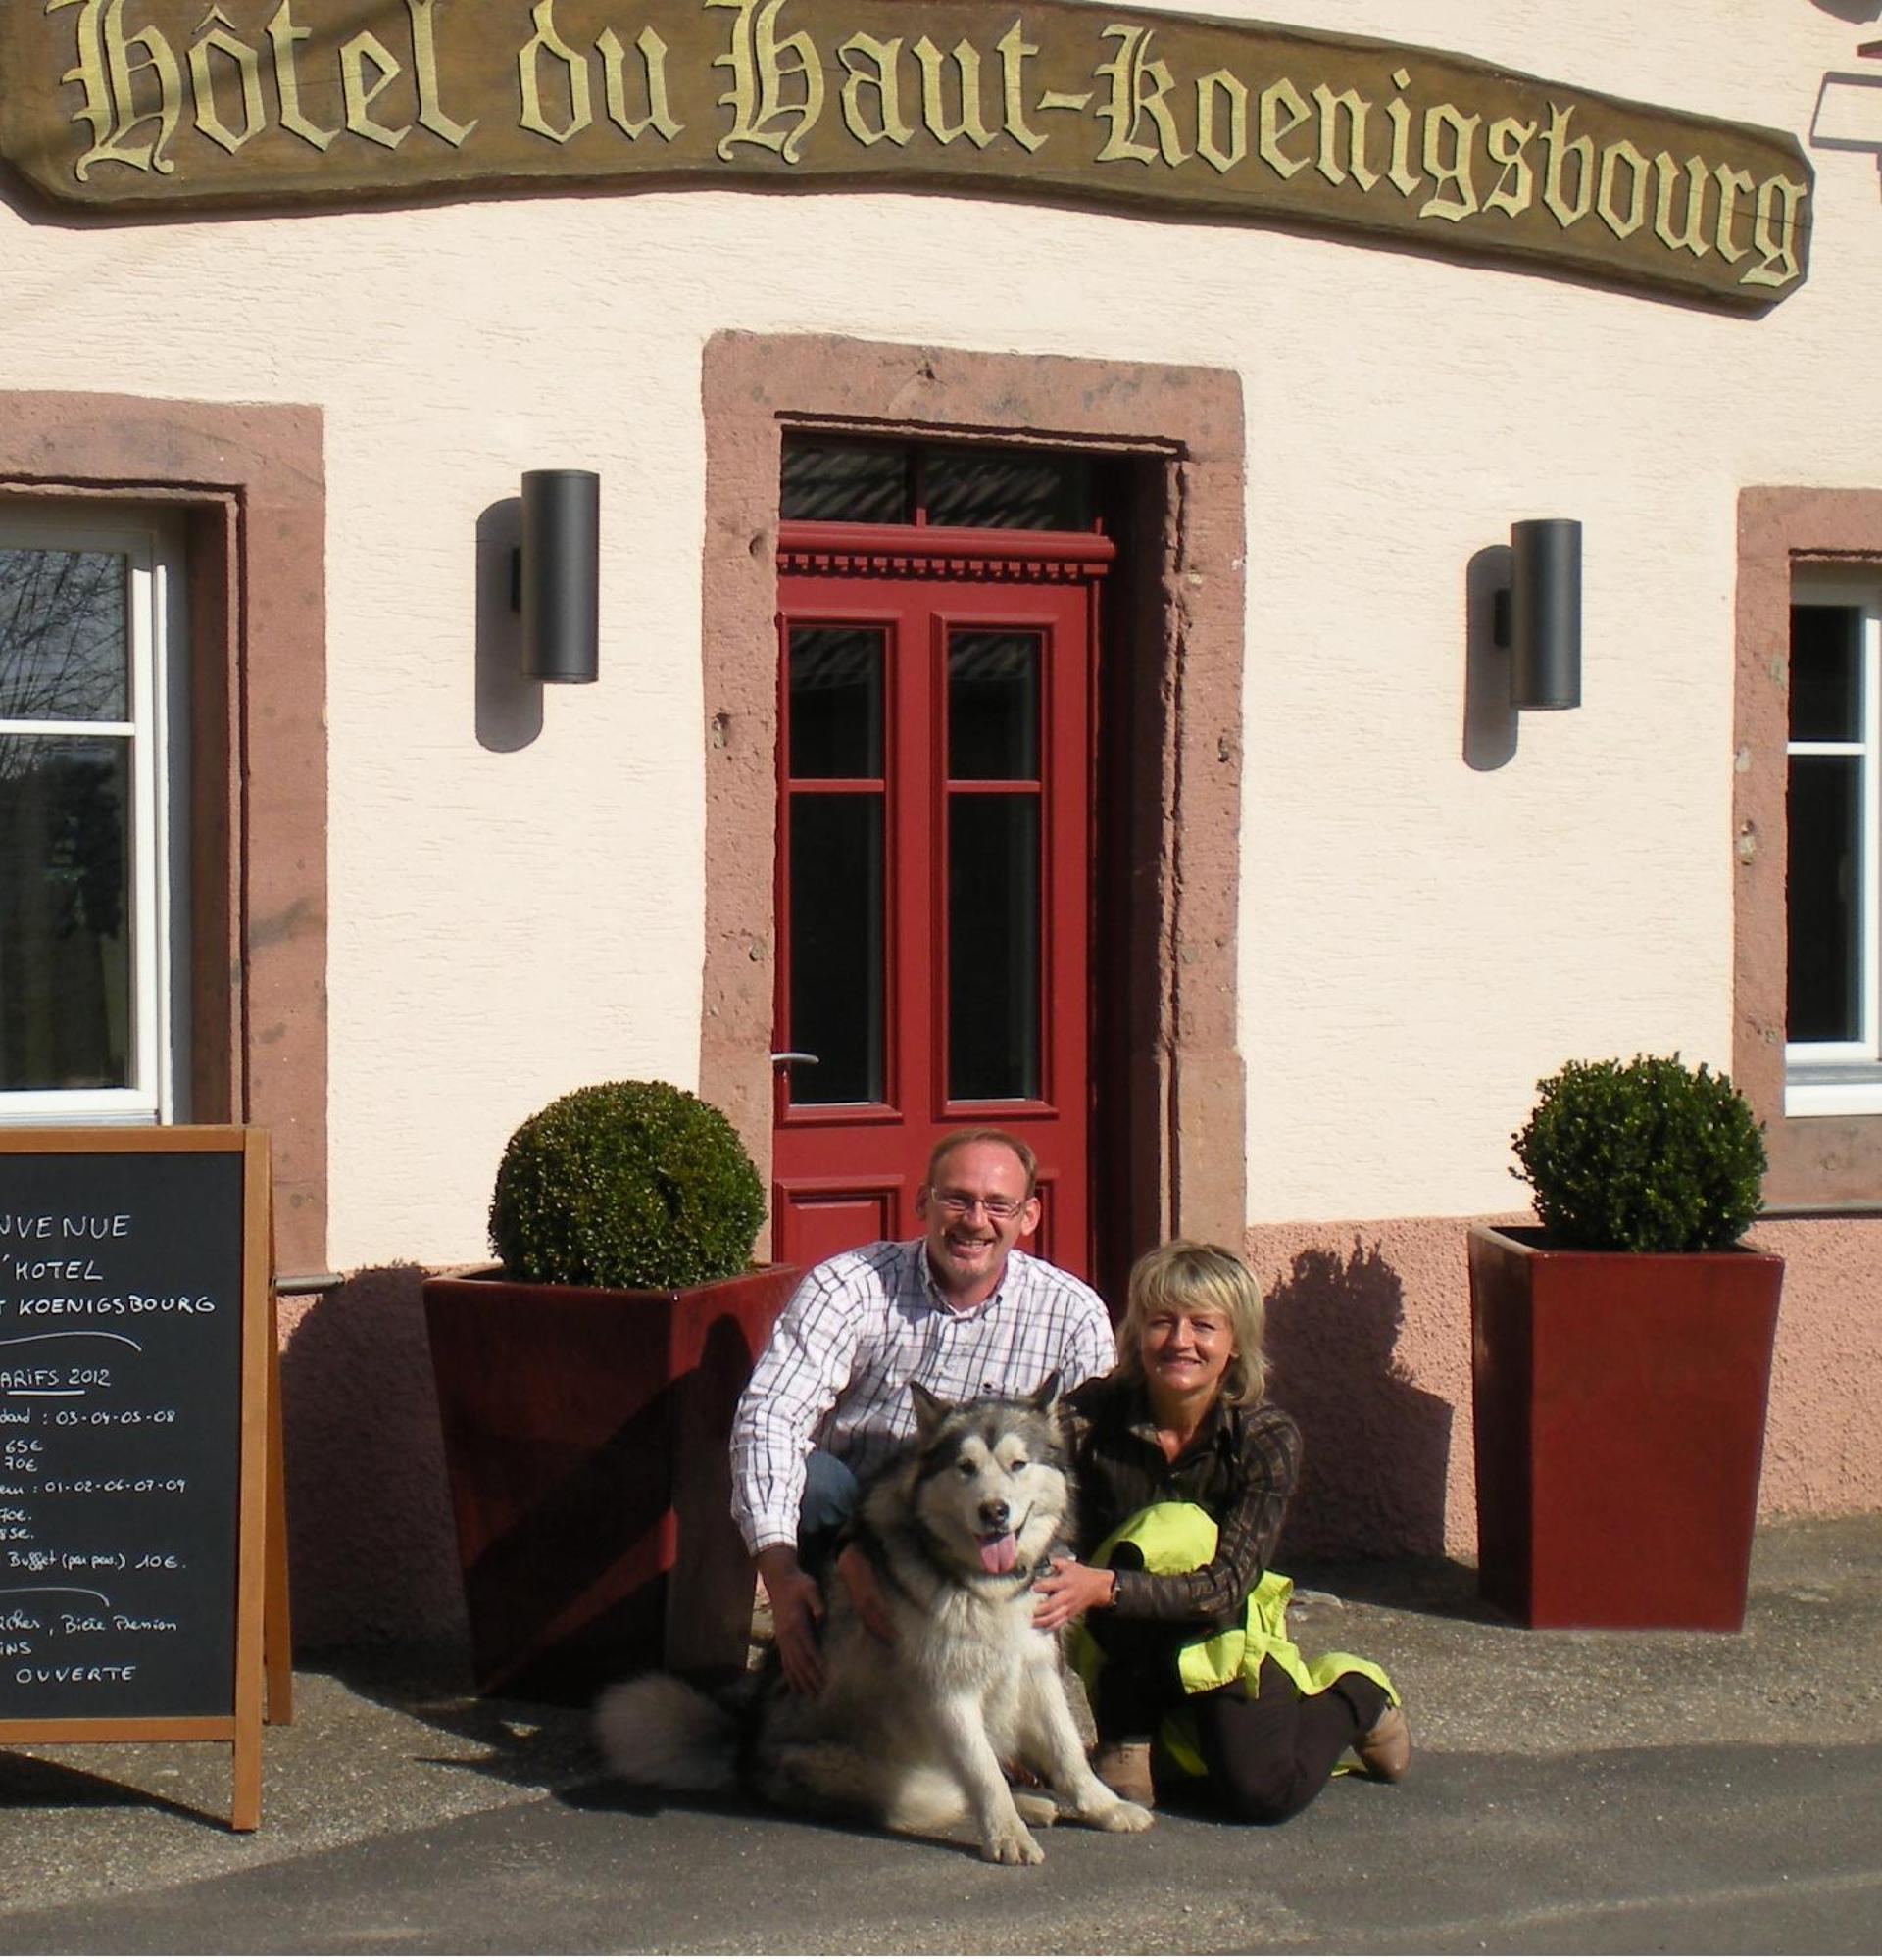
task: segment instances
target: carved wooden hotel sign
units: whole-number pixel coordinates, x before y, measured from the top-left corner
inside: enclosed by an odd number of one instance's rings
[[[956,190],[1365,235],[1410,249],[1525,261],[1591,279],[1756,308],[1783,297],[1806,277],[1812,172],[1792,135],[1607,97],[1452,54],[1292,28],[1069,0],[6,0],[0,7],[0,155],[51,198],[118,209],[356,202],[559,184]]]

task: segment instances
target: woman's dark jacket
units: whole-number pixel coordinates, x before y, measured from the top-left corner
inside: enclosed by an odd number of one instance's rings
[[[1082,1560],[1125,1519],[1153,1503],[1184,1500],[1204,1508],[1219,1528],[1217,1549],[1212,1562],[1189,1573],[1164,1576],[1120,1568],[1113,1611],[1122,1617],[1193,1622],[1214,1627],[1241,1619],[1243,1604],[1271,1559],[1302,1459],[1302,1440],[1293,1419],[1271,1403],[1243,1408],[1216,1401],[1188,1449],[1172,1464],[1164,1456],[1143,1385],[1113,1376],[1086,1384],[1065,1399],[1074,1437]]]

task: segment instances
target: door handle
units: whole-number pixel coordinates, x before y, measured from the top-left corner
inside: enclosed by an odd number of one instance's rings
[[[771,1054],[769,1059],[774,1068],[787,1068],[794,1064],[816,1065],[819,1063],[820,1057],[813,1054],[799,1051],[786,1051]]]

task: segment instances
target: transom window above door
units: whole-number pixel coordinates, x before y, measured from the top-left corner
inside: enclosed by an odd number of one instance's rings
[[[869,523],[998,530],[1075,531],[1090,529],[1095,513],[1091,461],[1078,455],[974,443],[923,444],[874,442],[798,433],[785,436],[782,458],[780,514],[785,521]]]

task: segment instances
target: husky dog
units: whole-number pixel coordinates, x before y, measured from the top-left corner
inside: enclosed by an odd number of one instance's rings
[[[1043,1856],[1026,1824],[1054,1821],[1059,1807],[1041,1793],[1013,1791],[1001,1766],[1014,1762],[1040,1773],[1071,1815],[1102,1830],[1144,1831],[1151,1812],[1119,1798],[1091,1772],[1066,1698],[1056,1639],[1033,1627],[1031,1582],[1068,1523],[1071,1492],[1055,1374],[1029,1399],[986,1397],[952,1407],[913,1383],[917,1434],[865,1485],[855,1540],[870,1559],[895,1635],[888,1644],[864,1628],[841,1585],[826,1588],[822,1689],[808,1697],[789,1692],[773,1669],[747,1709],[710,1699],[669,1675],[644,1676],[609,1690],[598,1710],[598,1731],[612,1769],[629,1780],[675,1789],[725,1791],[743,1784],[781,1808],[866,1816],[894,1831],[930,1832],[969,1815],[987,1861],[1037,1864]]]

